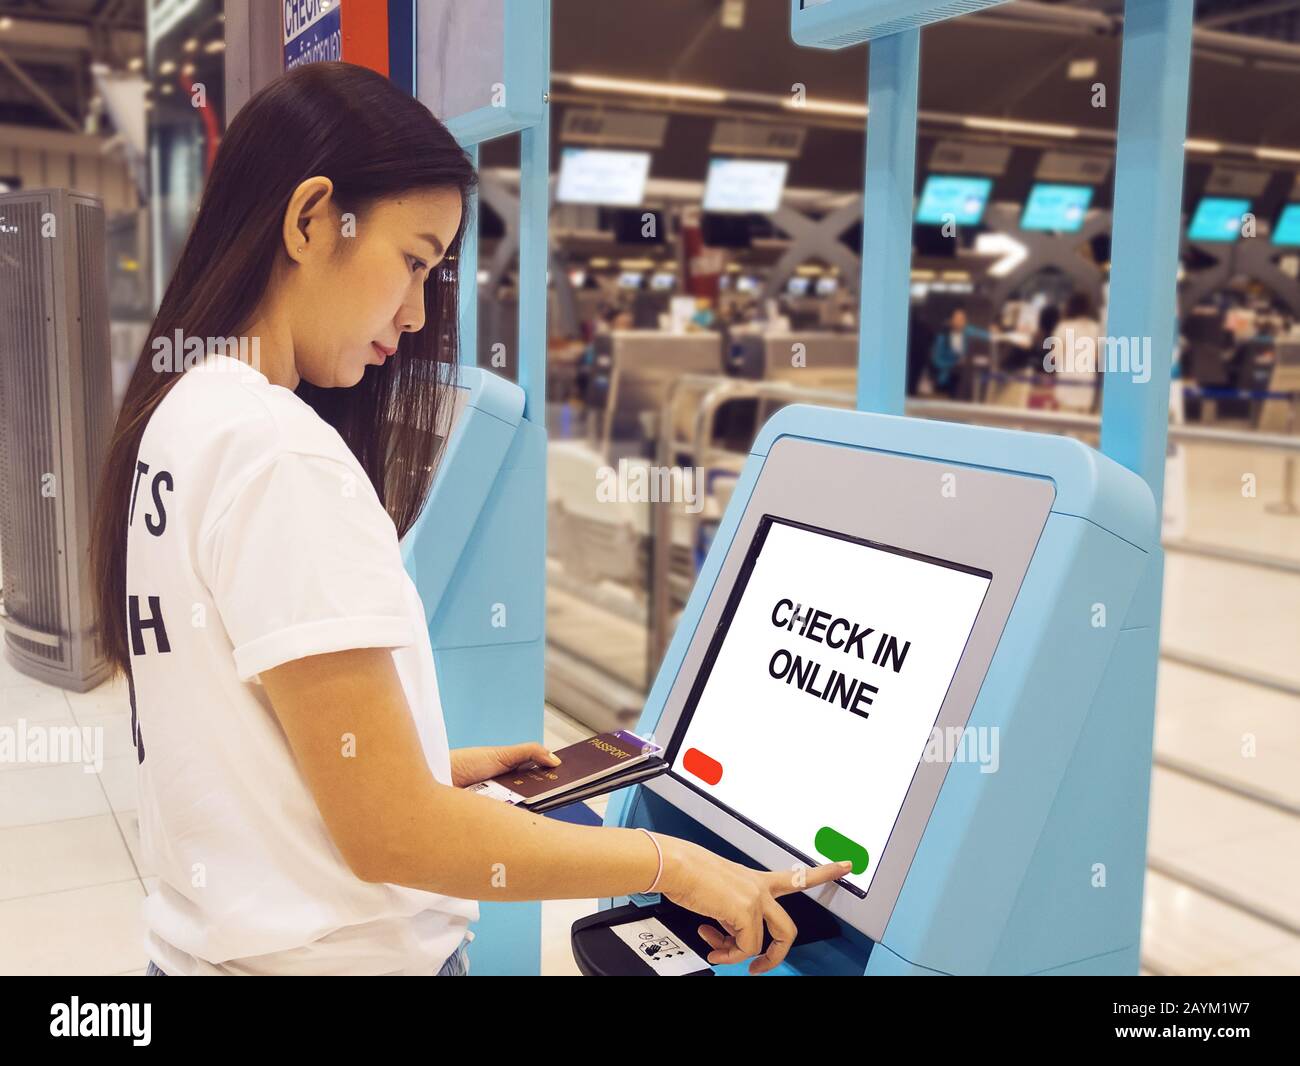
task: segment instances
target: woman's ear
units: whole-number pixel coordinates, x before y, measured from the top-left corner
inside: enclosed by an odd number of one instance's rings
[[[327,251],[332,244],[330,227],[326,223],[331,211],[333,187],[332,180],[323,176],[313,176],[300,183],[292,194],[283,219],[282,238],[286,253],[293,262],[302,263],[314,252]]]

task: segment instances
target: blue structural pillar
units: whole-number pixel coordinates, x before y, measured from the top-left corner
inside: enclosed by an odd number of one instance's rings
[[[492,744],[543,740],[546,503],[546,340],[550,142],[549,106],[545,102],[539,121],[520,130],[520,174],[518,278],[519,306],[517,345],[518,384],[524,392],[524,415],[495,490],[514,508],[510,541],[501,543],[489,566],[498,578],[511,574],[505,606],[513,612],[514,655],[483,660],[482,670],[497,670],[516,704],[509,716],[516,733],[506,737],[494,726]],[[538,976],[541,964],[541,904],[536,901],[504,903],[480,902],[482,938],[473,951],[481,975]],[[550,71],[550,10],[548,2],[533,60]],[[482,703],[490,688],[482,684],[477,691],[482,716],[493,715],[494,707]]]
[[[1160,514],[1165,466],[1170,368],[1175,339],[1176,289],[1187,112],[1193,5],[1184,0],[1128,0],[1125,8],[1112,233],[1112,263],[1107,331],[1113,353],[1125,350],[1118,340],[1126,340],[1131,364],[1144,357],[1147,363],[1111,371],[1104,379],[1101,451],[1140,474],[1150,484]]]
[[[519,280],[518,365],[518,383],[525,392],[525,417],[539,426],[545,427],[546,372],[548,232],[550,148],[549,129],[550,110],[547,102],[540,122],[521,131]],[[550,70],[550,28],[548,19],[540,46],[544,68]],[[539,572],[538,580],[544,582],[544,572]],[[545,511],[537,517],[544,524]],[[531,338],[531,345],[525,343],[525,338]]]
[[[1158,544],[1166,457],[1170,371],[1175,341],[1176,289],[1193,12],[1187,0],[1127,0],[1122,53],[1106,354],[1118,364],[1107,368],[1103,389],[1101,451],[1145,478],[1156,502],[1154,541]],[[1150,624],[1158,638],[1164,558],[1158,551],[1134,605],[1143,624]]]
[[[459,270],[459,295],[458,324],[460,361],[466,365],[476,365],[478,352],[477,336],[478,316],[478,246],[480,198],[476,189],[470,196],[471,216],[462,237]],[[476,172],[479,167],[480,153],[477,143],[464,148]]]
[[[915,159],[918,100],[920,29],[913,29],[877,39],[870,46],[859,331],[857,408],[899,416],[904,413]]]
[[[1159,546],[1167,433],[1170,369],[1175,339],[1176,287],[1193,13],[1189,0],[1127,0],[1124,23],[1112,235],[1112,264],[1107,324],[1108,356],[1117,357],[1128,351],[1128,365],[1107,366],[1103,389],[1101,450],[1143,477],[1150,487],[1155,503],[1151,558],[1121,626],[1115,661],[1095,699],[1100,714],[1116,716],[1109,740],[1126,744],[1121,757],[1135,776],[1129,785],[1123,771],[1116,773],[1114,789],[1128,788],[1135,822],[1129,848],[1116,851],[1115,883],[1131,883],[1136,898],[1128,915],[1133,946],[1129,969],[1136,972],[1145,864],[1163,580],[1163,554]]]

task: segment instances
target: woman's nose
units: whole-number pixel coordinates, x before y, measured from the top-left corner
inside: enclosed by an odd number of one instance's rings
[[[400,332],[417,332],[423,328],[425,320],[424,296],[423,289],[418,289],[413,298],[408,299],[402,306],[397,319],[397,325]]]

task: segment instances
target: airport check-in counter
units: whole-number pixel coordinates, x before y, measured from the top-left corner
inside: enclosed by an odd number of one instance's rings
[[[1291,433],[1300,432],[1300,338],[1278,339],[1275,348],[1275,358],[1267,388],[1270,394],[1259,406],[1256,426],[1260,431],[1274,433]]]
[[[636,728],[666,747],[658,776],[612,796],[605,822],[681,836],[749,865],[776,871],[848,858],[854,869],[840,881],[782,899],[801,931],[779,972],[798,974],[1137,973],[1151,741],[1147,669],[1156,651],[1154,606],[1130,611],[1139,583],[1160,553],[1151,491],[1139,476],[1072,438],[794,405],[775,414],[756,440]],[[710,966],[696,928],[704,920],[655,895],[602,901],[602,909],[572,926],[574,956],[586,974],[707,974],[744,972],[744,966]]]
[[[803,331],[795,333],[733,333],[729,339],[728,369],[733,375],[752,380],[783,381],[809,388],[852,390],[856,382],[858,359],[858,338],[856,334],[813,331]]]
[[[670,333],[648,330],[616,330],[598,340],[590,399],[604,412],[599,421],[599,451],[608,458],[637,453],[645,442],[654,440],[659,430],[657,423],[670,388],[681,375],[722,373],[721,335],[715,332]]]

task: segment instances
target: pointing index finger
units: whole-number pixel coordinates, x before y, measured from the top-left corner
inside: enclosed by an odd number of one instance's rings
[[[774,871],[770,874],[772,895],[777,897],[807,890],[843,877],[852,871],[852,862],[843,861],[812,867],[800,867],[790,871]]]

